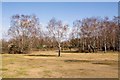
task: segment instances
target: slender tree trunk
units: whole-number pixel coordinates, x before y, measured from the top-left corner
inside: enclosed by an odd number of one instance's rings
[[[120,19],[118,19],[118,29],[117,33],[118,37],[118,50],[120,53]]]
[[[118,29],[116,31],[116,36],[115,47],[118,49],[116,50],[120,52],[120,23],[118,23]],[[119,21],[118,20],[118,22],[119,22]]]
[[[58,57],[60,57],[61,49],[60,42],[58,48],[59,48],[58,55]]]
[[[23,50],[24,42],[23,37],[22,35],[22,40],[21,51],[23,54]]]
[[[84,52],[84,39],[83,37],[82,44],[82,49]]]
[[[93,53],[96,51],[96,46],[97,40],[94,36],[94,42],[92,47]]]
[[[81,51],[80,44],[80,39],[78,37],[78,45],[79,53]]]
[[[104,45],[104,51],[106,54],[107,49],[106,48],[106,42]]]
[[[120,52],[120,35],[118,35],[118,39],[117,46],[118,51]]]

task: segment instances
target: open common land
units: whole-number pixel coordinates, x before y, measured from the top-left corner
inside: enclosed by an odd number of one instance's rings
[[[55,51],[35,51],[37,52],[33,52],[30,54],[1,54],[2,58],[2,69],[1,67],[2,73],[2,77],[5,78],[117,78],[118,76],[118,54],[117,52],[111,53],[90,53],[61,53],[61,57],[57,57],[57,52]]]

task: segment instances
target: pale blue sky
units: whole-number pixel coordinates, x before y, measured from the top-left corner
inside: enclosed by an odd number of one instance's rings
[[[116,2],[3,2],[2,5],[2,21],[3,25],[2,23],[3,31],[4,31],[8,29],[10,25],[10,18],[12,15],[19,14],[26,14],[30,15],[32,14],[36,14],[37,17],[39,17],[40,21],[42,24],[46,24],[52,17],[54,17],[58,19],[63,20],[65,22],[66,22],[72,26],[73,21],[77,19],[80,19],[88,17],[94,17],[92,16],[98,17],[96,16],[101,17],[109,16],[107,17],[112,18],[114,17],[112,16],[117,16],[118,14],[118,3]]]
[[[0,0],[3,2],[118,2],[120,0]]]

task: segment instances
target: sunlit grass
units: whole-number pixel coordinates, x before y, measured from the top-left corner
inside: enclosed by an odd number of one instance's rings
[[[30,54],[2,54],[2,68],[0,68],[1,71],[3,71],[2,76],[2,77],[7,78],[20,78],[24,77],[29,78],[49,78],[53,77],[60,78],[69,78],[74,77],[78,78],[78,77],[82,78],[87,77],[112,77],[113,78],[117,77],[118,67],[118,54],[116,53],[93,53],[95,54],[87,53],[73,53],[75,54],[69,53],[61,53],[61,57],[57,57],[57,53],[54,51],[37,51],[39,52],[34,52]],[[104,69],[104,74],[103,72]]]

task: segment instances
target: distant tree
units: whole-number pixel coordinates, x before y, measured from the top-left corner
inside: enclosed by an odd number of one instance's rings
[[[65,38],[67,33],[68,27],[68,25],[66,24],[62,24],[64,23],[60,20],[57,21],[55,18],[52,18],[49,22],[47,28],[49,33],[49,37],[56,41],[57,42],[58,52],[58,58],[60,56],[61,48],[61,43]]]
[[[72,45],[76,45],[77,48],[78,46],[79,51],[89,50],[90,51],[92,50],[93,52],[99,50],[97,49],[101,50],[104,50],[105,53],[107,50],[116,50],[114,49],[118,48],[119,44],[118,46],[119,42],[119,29],[117,24],[119,19],[118,18],[114,18],[114,20],[109,20],[108,16],[107,18],[106,16],[104,19],[96,17],[90,17],[92,18],[87,18],[80,20],[78,20],[74,21],[73,28],[73,29],[70,36],[71,38],[71,43]]]
[[[73,23],[72,36],[71,34],[72,39],[71,40],[72,44],[76,44],[76,46],[80,52],[80,45],[81,47],[80,40],[82,37],[81,31],[81,27],[82,23],[81,25],[81,20],[77,20],[73,22]],[[82,47],[84,47],[83,45]],[[74,40],[73,41],[73,39],[74,39]]]
[[[36,37],[38,32],[39,32],[39,19],[34,15],[20,15],[16,14],[18,15],[13,15],[11,18],[11,23],[10,27],[8,31],[8,33],[11,37],[11,38],[15,40],[15,42],[13,42],[17,47],[18,45],[19,50],[21,51],[19,52],[24,52],[26,50],[31,50],[32,48],[33,43],[35,38]]]
[[[73,22],[73,26],[68,39],[68,28],[69,28],[68,24],[64,24],[61,20],[57,20],[54,18],[53,18],[48,22],[47,27],[43,26],[45,28],[41,28],[42,25],[39,23],[39,19],[34,15],[13,15],[11,18],[10,29],[9,27],[8,34],[9,34],[11,39],[6,43],[5,41],[4,44],[5,46],[11,44],[11,43],[17,47],[14,48],[17,48],[18,51],[14,51],[17,52],[27,53],[27,51],[32,50],[30,51],[34,50],[39,49],[39,50],[44,48],[44,50],[50,50],[58,48],[58,56],[60,56],[61,48],[67,49],[73,50],[72,48],[80,52],[94,52],[98,50],[103,50],[101,51],[107,52],[107,50],[114,50],[112,51],[119,50],[120,52],[120,26],[119,28],[120,21],[120,17],[115,17],[111,20],[107,17],[101,18],[97,17],[93,17],[76,20]],[[12,50],[16,50],[16,49],[12,49]]]
[[[115,31],[114,31],[116,35],[115,42],[116,47],[119,52],[120,50],[120,16],[116,16],[118,17],[114,16],[113,20],[115,28]]]
[[[8,43],[5,39],[1,39],[0,42],[1,40],[0,45],[0,49],[1,47],[0,51],[1,49],[1,53],[7,53],[8,51]]]
[[[73,29],[72,34],[74,34],[75,37],[74,40],[76,37],[79,51],[82,51],[80,50],[84,51],[86,49],[90,49],[88,50],[92,49],[94,53],[94,49],[96,48],[97,40],[97,36],[98,32],[97,34],[98,29],[97,31],[98,23],[98,22],[97,18],[91,17],[92,18],[88,18],[80,20],[76,20],[73,25]]]

